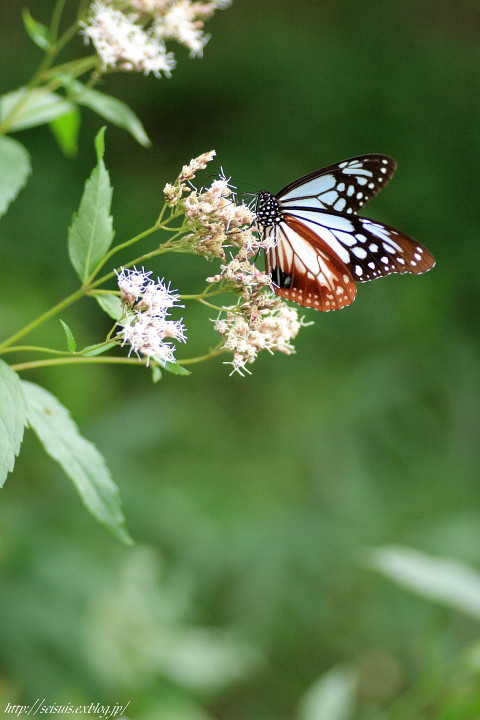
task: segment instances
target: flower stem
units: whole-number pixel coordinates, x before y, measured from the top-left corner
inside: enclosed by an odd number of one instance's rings
[[[199,363],[213,358],[228,351],[221,346],[223,345],[219,345],[209,352],[209,353],[199,356],[193,358],[181,359],[177,363],[182,366],[187,365]]]
[[[118,357],[114,356],[102,357],[79,356],[75,357],[71,357],[56,358],[32,361],[22,363],[12,364],[11,368],[16,371],[56,366],[76,364],[108,364],[131,365],[147,365],[147,359],[143,359],[124,357]],[[208,360],[221,354],[226,351],[218,346],[210,352],[206,354],[192,358],[189,358],[179,361],[179,365],[186,365],[199,363]],[[158,364],[160,368],[163,366]]]
[[[148,236],[160,228],[154,225],[143,232],[112,248],[102,259],[97,265],[88,278],[86,284],[92,287],[94,287],[103,282],[105,278],[111,278],[115,273],[111,273],[92,284],[93,280],[98,274],[102,267],[118,252],[125,249]]]
[[[121,266],[125,268],[128,268],[138,264],[146,260],[168,252],[184,253],[188,253],[191,251],[186,248],[171,246],[169,241],[161,247],[140,256]],[[92,289],[102,284],[115,276],[115,272],[113,271],[101,277],[89,285]]]
[[[71,356],[74,354],[70,351],[62,351],[44,347],[40,346],[23,345],[21,346],[12,346],[6,347],[2,349],[2,354],[18,352],[34,352],[45,353],[54,355],[67,356]]]
[[[78,356],[80,357],[57,358],[33,361],[22,363],[12,364],[11,367],[13,370],[18,371],[43,367],[76,364],[116,364],[131,365],[146,364],[146,361],[135,358],[109,356],[107,357],[100,357]]]
[[[58,38],[58,34],[61,17],[67,0],[58,0],[55,6],[52,16],[49,32],[50,36],[50,40],[52,44],[56,44]]]

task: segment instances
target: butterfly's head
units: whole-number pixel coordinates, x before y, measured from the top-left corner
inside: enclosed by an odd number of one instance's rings
[[[263,227],[270,227],[273,225],[277,225],[282,222],[282,215],[279,203],[276,197],[267,191],[260,191],[257,196],[256,217],[257,224]]]

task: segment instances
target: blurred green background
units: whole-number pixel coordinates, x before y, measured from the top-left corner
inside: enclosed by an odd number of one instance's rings
[[[69,483],[28,432],[21,456],[2,493],[0,514],[0,709],[8,702],[131,702],[126,714],[134,720],[343,720],[349,717],[375,720],[480,719],[480,628],[477,620],[392,584],[365,563],[367,548],[402,545],[480,567],[479,356],[478,323],[480,256],[478,249],[480,5],[472,0],[429,1],[237,0],[207,25],[212,38],[201,61],[176,50],[178,66],[170,80],[123,74],[105,79],[101,89],[127,101],[143,120],[154,146],[146,151],[116,127],[108,127],[106,161],[115,190],[113,207],[116,236],[120,242],[150,225],[160,209],[163,187],[189,159],[215,147],[220,165],[244,191],[246,182],[275,191],[303,173],[357,154],[382,151],[395,157],[400,166],[390,186],[369,205],[367,215],[400,228],[426,245],[438,259],[436,269],[423,277],[396,277],[360,286],[354,306],[337,313],[304,312],[315,324],[299,333],[295,356],[259,357],[249,378],[231,377],[220,359],[198,366],[189,378],[168,376],[156,386],[142,370],[94,367],[29,372],[28,378],[45,384],[70,410],[83,431],[104,453],[122,493],[127,523],[137,545],[123,548],[87,514]],[[93,137],[103,121],[85,110],[78,158],[65,160],[46,126],[17,134],[32,155],[34,174],[0,225],[2,285],[0,316],[2,333],[12,331],[77,287],[66,253],[66,230],[94,161]],[[21,3],[1,4],[1,93],[25,83],[41,55],[26,37],[20,19]],[[151,266],[183,293],[196,292],[218,266],[199,258],[171,256]],[[64,315],[82,345],[96,342],[110,325],[92,300]],[[184,312],[190,338],[183,356],[199,354],[215,340],[207,309],[190,305]],[[63,331],[55,321],[32,339],[64,347]],[[28,0],[33,17],[47,22],[53,5],[52,0]],[[313,716],[311,686],[321,677],[319,717]]]

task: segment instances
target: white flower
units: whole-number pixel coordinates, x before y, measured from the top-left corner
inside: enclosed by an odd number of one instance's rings
[[[209,2],[186,0],[96,0],[90,4],[87,21],[80,23],[86,42],[92,41],[105,67],[153,74],[158,77],[163,74],[169,77],[175,65],[174,55],[165,49],[165,40],[173,40],[188,48],[192,57],[200,57],[210,36],[203,34],[204,20],[213,15],[216,10],[225,8],[230,4],[230,0],[214,0]]]
[[[149,279],[150,272],[123,269],[117,274],[122,301],[126,307],[126,314],[118,323],[121,329],[117,336],[122,342],[122,346],[128,343],[131,347],[130,352],[147,357],[147,366],[151,357],[163,365],[176,362],[174,353],[175,349],[170,342],[165,342],[165,339],[186,342],[185,327],[182,321],[173,321],[168,319],[168,309],[178,305],[179,295],[158,278],[156,283]]]
[[[153,73],[156,77],[160,77],[161,73],[169,77],[176,64],[172,53],[167,53],[163,41],[151,31],[135,23],[136,16],[124,14],[121,10],[109,7],[104,2],[98,1],[91,5],[90,10],[91,14],[86,22],[81,23],[86,42],[91,41],[102,61],[104,68],[112,67],[124,70],[142,72],[146,74]]]
[[[201,57],[205,46],[211,37],[203,33],[204,20],[212,15],[216,9],[228,7],[229,2],[191,2],[191,0],[172,0],[166,7],[165,11],[157,19],[153,26],[153,30],[157,36],[165,40],[174,40],[188,48],[192,57]]]
[[[135,267],[134,270],[122,268],[120,272],[115,271],[117,275],[117,280],[120,291],[121,302],[127,305],[132,306],[138,301],[150,276],[151,272],[144,272],[143,267],[141,271],[137,271]]]
[[[151,315],[162,315],[167,309],[177,305],[180,296],[174,291],[170,291],[170,285],[166,286],[163,280],[157,279],[157,282],[150,281],[145,287],[141,301],[138,303],[137,308],[141,310],[146,310]]]

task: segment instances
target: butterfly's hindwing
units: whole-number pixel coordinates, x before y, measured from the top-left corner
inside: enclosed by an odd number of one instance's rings
[[[333,210],[349,214],[358,212],[366,202],[381,190],[388,182],[394,173],[397,165],[393,159],[385,155],[374,154],[352,158],[329,166],[298,179],[281,190],[276,196],[285,211],[290,211],[310,206],[319,209]]]
[[[266,271],[271,277],[275,293],[287,299],[292,300],[305,307],[311,307],[323,311],[339,309],[354,302],[356,287],[350,272],[346,266],[334,255],[317,234],[293,218],[287,218],[285,223],[276,230],[277,243],[266,252]],[[273,228],[266,235],[276,232]]]
[[[407,273],[420,274],[432,268],[435,263],[433,256],[425,248],[410,237],[389,226],[366,218],[355,216],[345,217],[335,212],[302,212],[301,217],[294,214],[285,215],[285,222],[290,216],[299,220],[315,234],[319,235],[330,248],[349,268],[356,282],[364,282],[395,273]]]

